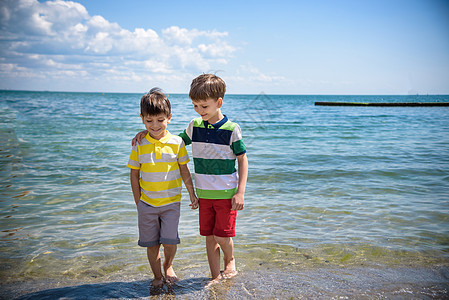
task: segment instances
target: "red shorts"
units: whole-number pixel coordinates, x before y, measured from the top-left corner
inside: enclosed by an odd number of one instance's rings
[[[232,211],[232,199],[207,199],[199,198],[199,213],[200,235],[205,236],[213,235],[221,237],[235,237],[235,227],[236,223],[237,211]]]

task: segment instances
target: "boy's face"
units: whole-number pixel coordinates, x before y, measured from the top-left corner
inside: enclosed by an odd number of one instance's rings
[[[157,115],[150,115],[142,116],[141,114],[142,121],[150,135],[153,139],[159,140],[165,136],[166,134],[167,125],[169,124],[172,116],[172,114],[171,113],[168,117],[164,114],[159,114]]]
[[[221,113],[220,110],[221,107],[223,102],[222,98],[218,98],[218,100],[212,99],[213,98],[208,98],[208,99],[200,101],[192,101],[195,111],[201,116],[204,121],[208,121],[209,123],[213,124],[219,121]]]

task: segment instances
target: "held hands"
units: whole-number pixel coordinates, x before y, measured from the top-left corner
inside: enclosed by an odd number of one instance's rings
[[[244,207],[244,194],[237,193],[233,196],[232,201],[232,206],[231,210],[235,211],[242,210]]]
[[[191,206],[191,209],[197,209],[199,206],[199,201],[196,195],[190,195],[190,198],[191,204],[188,205]]]
[[[148,131],[147,130],[143,130],[145,131],[142,131],[136,134],[137,135],[133,138],[132,142],[132,146],[134,146],[138,143],[140,143],[143,138],[147,135]]]

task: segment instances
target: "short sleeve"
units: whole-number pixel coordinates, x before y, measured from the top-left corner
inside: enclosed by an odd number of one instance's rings
[[[184,141],[181,141],[181,142],[178,155],[178,163],[181,165],[187,164],[190,160],[188,155],[187,150],[186,150]]]
[[[231,136],[231,148],[236,156],[238,156],[242,155],[246,153],[246,147],[243,141],[241,130],[240,126],[237,123],[236,125]]]
[[[183,140],[185,144],[186,145],[190,145],[192,142],[193,123],[193,119],[189,124],[187,128],[181,133],[179,135]]]
[[[128,167],[132,169],[136,169],[139,170],[140,168],[139,158],[138,151],[138,147],[136,144],[134,147],[133,145],[131,152],[127,166]]]

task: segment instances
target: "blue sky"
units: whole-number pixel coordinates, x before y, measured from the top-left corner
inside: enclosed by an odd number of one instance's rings
[[[275,94],[449,94],[449,1],[437,0],[369,0],[339,1],[335,0],[299,1],[198,1],[90,0],[68,1],[0,0],[0,89],[111,92],[144,92],[157,85],[170,93],[187,93],[192,79],[202,73],[214,72],[226,81],[229,93],[257,94],[262,92]]]

